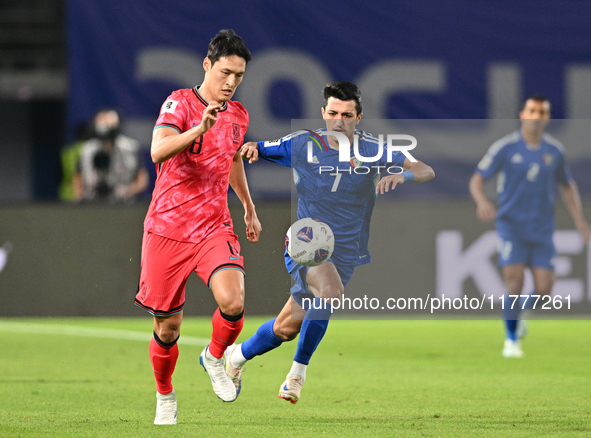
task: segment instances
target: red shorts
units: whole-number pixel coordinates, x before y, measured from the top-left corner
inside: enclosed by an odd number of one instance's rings
[[[142,246],[141,269],[139,289],[134,303],[155,316],[168,316],[181,312],[185,303],[185,287],[188,277],[193,271],[209,286],[214,275],[218,272],[225,269],[235,269],[244,273],[243,258],[240,254],[240,246],[236,235],[229,229],[204,240],[198,244],[173,240],[148,232],[144,232]]]

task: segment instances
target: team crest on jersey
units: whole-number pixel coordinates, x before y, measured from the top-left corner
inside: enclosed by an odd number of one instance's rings
[[[553,163],[554,159],[554,156],[551,154],[544,154],[543,156],[543,160],[546,165],[549,166]]]
[[[238,124],[234,123],[232,125],[232,132],[233,142],[239,144],[241,136],[240,135],[240,128]]]
[[[174,113],[177,105],[178,105],[178,101],[172,100],[167,100],[163,105],[161,111],[163,113],[167,112],[168,113]]]
[[[363,162],[359,160],[359,159],[354,156],[350,158],[350,163],[353,168],[357,168],[363,165]]]

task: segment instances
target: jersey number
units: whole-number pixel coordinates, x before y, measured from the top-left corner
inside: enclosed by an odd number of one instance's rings
[[[331,191],[332,192],[336,192],[342,175],[341,173],[332,173],[329,175],[334,176],[335,176],[335,180],[332,186]]]
[[[201,153],[202,149],[203,141],[203,135],[202,135],[199,137],[193,142],[189,151],[190,153],[195,154],[197,155]],[[195,150],[195,149],[197,145],[197,150]]]

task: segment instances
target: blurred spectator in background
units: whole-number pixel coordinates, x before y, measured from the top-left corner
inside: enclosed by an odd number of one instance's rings
[[[59,198],[64,201],[77,201],[74,186],[74,180],[78,170],[78,165],[80,158],[82,147],[86,141],[93,137],[93,124],[87,121],[79,124],[77,128],[76,139],[74,142],[63,147],[60,153],[61,171],[61,182],[58,188]]]
[[[119,113],[114,109],[104,109],[97,112],[93,120],[93,137],[82,144],[76,173],[73,184],[75,199],[81,201],[107,200],[114,202],[132,202],[145,193],[149,183],[149,175],[144,165],[141,154],[141,147],[139,142],[121,134],[121,119]]]

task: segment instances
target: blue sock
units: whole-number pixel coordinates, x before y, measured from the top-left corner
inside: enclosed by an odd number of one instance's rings
[[[535,300],[530,297],[526,299],[525,297],[517,299],[510,297],[506,294],[503,298],[504,303],[503,314],[505,324],[506,338],[516,342],[517,338],[517,327],[519,316],[522,310],[527,309],[532,309],[535,302]],[[536,294],[533,290],[529,295]]]
[[[261,355],[277,347],[282,343],[281,339],[276,336],[273,331],[273,326],[276,319],[275,318],[262,324],[254,335],[242,343],[241,349],[244,357],[249,360],[258,355]]]
[[[506,338],[513,341],[517,341],[517,336],[516,332],[518,319],[519,314],[521,310],[521,305],[520,300],[513,297],[509,297],[509,294],[505,294],[503,297],[503,317],[505,322],[505,326]]]
[[[318,345],[322,339],[326,331],[332,311],[332,306],[320,298],[316,297],[310,307],[307,311],[302,324],[295,356],[293,361],[306,365],[308,365],[311,358]]]

